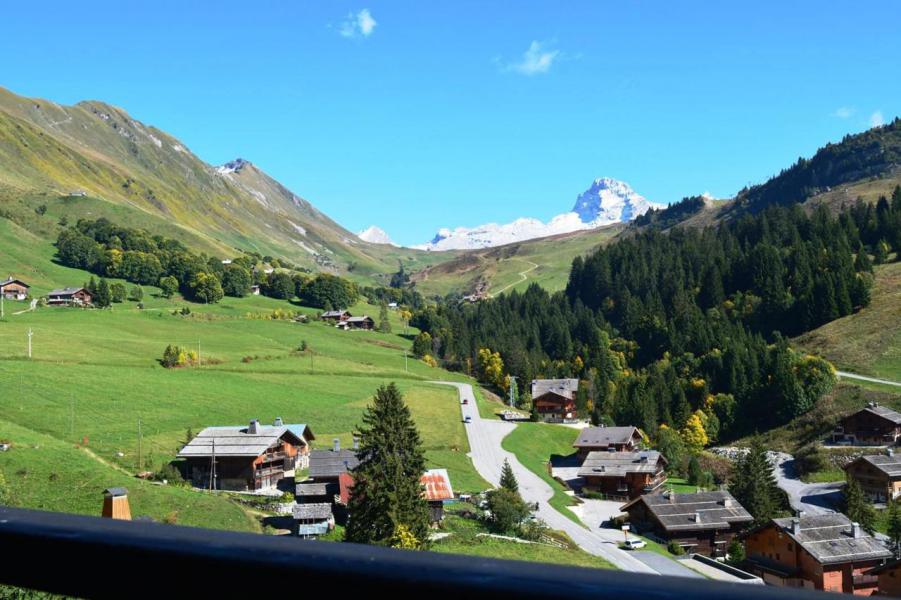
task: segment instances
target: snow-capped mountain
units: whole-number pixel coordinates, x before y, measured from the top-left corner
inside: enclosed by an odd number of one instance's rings
[[[430,242],[413,247],[429,250],[475,249],[489,247],[580,230],[591,229],[610,224],[630,221],[653,208],[663,208],[663,205],[653,203],[634,191],[627,183],[610,178],[599,178],[585,191],[579,195],[572,210],[554,217],[546,223],[534,218],[521,218],[506,224],[489,223],[472,228],[460,227],[454,229],[442,228]]]
[[[394,246],[398,245],[393,242],[387,233],[379,227],[373,225],[368,228],[358,233],[357,232],[357,237],[364,241],[377,244],[385,244]]]

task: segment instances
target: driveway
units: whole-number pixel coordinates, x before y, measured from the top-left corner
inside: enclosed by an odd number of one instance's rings
[[[603,558],[622,570],[652,574],[658,574],[657,570],[617,546],[622,539],[622,532],[613,530],[590,530],[574,522],[550,506],[548,502],[554,492],[550,485],[522,465],[513,454],[504,450],[501,445],[502,439],[517,426],[513,423],[481,419],[471,385],[451,382],[433,382],[457,387],[461,398],[468,400],[468,404],[460,406],[463,417],[470,416],[471,422],[465,425],[471,449],[470,456],[474,466],[481,476],[493,485],[499,485],[500,473],[504,460],[508,460],[518,481],[520,494],[526,502],[538,504],[537,516],[553,529],[563,531],[585,552]]]
[[[677,561],[653,552],[638,551],[630,553],[635,557],[660,574],[679,577],[698,578],[704,578],[701,574],[688,568]]]
[[[841,500],[841,489],[844,482],[804,483],[799,479],[794,467],[794,457],[790,454],[779,452],[770,452],[769,457],[773,462],[777,485],[787,493],[791,507],[796,511],[804,511],[805,514],[812,515],[826,514],[835,512]]]

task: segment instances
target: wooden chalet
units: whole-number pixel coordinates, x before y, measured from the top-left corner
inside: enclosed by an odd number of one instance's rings
[[[745,540],[746,559],[743,567],[762,577],[766,584],[790,587],[801,587],[826,591],[850,593],[857,595],[873,595],[877,590],[878,578],[871,570],[882,565],[894,556],[886,547],[840,513],[775,519],[750,531]]]
[[[335,310],[327,311],[323,312],[320,316],[321,320],[330,322],[339,323],[345,321],[352,316],[347,310],[341,309],[343,310]]]
[[[876,446],[896,445],[901,437],[901,414],[887,407],[881,406],[875,402],[869,402],[866,407],[840,420],[833,432],[831,438],[834,443],[849,443],[853,445]]]
[[[92,295],[84,287],[69,287],[51,290],[48,294],[48,305],[53,306],[90,306],[92,302]]]
[[[572,422],[576,420],[575,394],[579,386],[579,379],[538,379],[531,382],[532,403],[539,418],[546,422]]]
[[[11,274],[6,280],[0,282],[0,293],[5,299],[14,300],[25,300],[28,296],[30,287],[26,283],[19,279],[14,279]]]
[[[304,504],[295,504],[292,510],[292,515],[294,522],[294,531],[295,535],[305,538],[314,538],[327,533],[335,528],[335,519],[332,512],[332,505],[328,503],[306,503]]]
[[[881,596],[897,597],[901,597],[901,560],[894,560],[874,568],[864,574],[876,578],[877,584],[877,594]]]
[[[621,507],[622,511],[628,513],[633,531],[650,534],[665,543],[674,542],[688,552],[698,553],[715,558],[725,557],[728,545],[736,535],[753,521],[753,517],[726,491],[716,491],[692,493],[677,493],[669,491],[661,494],[652,494],[640,496]]]
[[[357,317],[351,316],[339,323],[338,326],[346,330],[349,329],[374,330],[375,326],[375,320],[368,316],[365,315]]]
[[[577,449],[579,457],[584,459],[589,453],[597,451],[605,451],[630,452],[638,449],[642,442],[642,436],[639,430],[634,426],[620,427],[612,427],[601,426],[597,427],[589,427],[582,429],[572,446]]]
[[[247,426],[208,427],[203,430],[178,453],[178,457],[184,459],[184,477],[198,488],[238,491],[260,491],[275,488],[280,480],[298,468],[308,464],[311,440],[315,439],[307,425],[284,425],[278,418],[272,426],[265,426],[254,420]]]
[[[668,480],[665,473],[666,459],[658,451],[636,451],[628,452],[606,451],[590,452],[578,472],[578,476],[584,480],[583,490],[603,493],[610,499],[632,500],[642,495],[656,492]]]
[[[350,472],[357,467],[359,463],[356,450],[341,449],[339,441],[336,437],[333,441],[333,447],[329,450],[315,450],[310,453],[308,477],[315,482],[332,482],[337,483],[341,474]]]
[[[454,494],[451,485],[448,473],[446,469],[432,469],[425,472],[420,479],[424,489],[423,494],[429,505],[430,519],[431,526],[436,526],[444,519],[444,503],[454,500]]]
[[[845,471],[849,478],[858,482],[864,492],[872,502],[881,503],[896,499],[901,495],[901,455],[897,455],[890,449],[884,454],[860,456],[844,467]]]
[[[300,504],[317,503],[334,503],[339,491],[338,482],[324,482],[306,481],[296,485],[295,494],[296,502]]]

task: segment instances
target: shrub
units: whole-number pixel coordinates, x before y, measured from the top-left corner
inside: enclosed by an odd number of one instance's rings
[[[679,556],[684,554],[684,548],[675,541],[671,541],[667,546],[667,550],[674,555]]]
[[[729,562],[735,564],[742,562],[745,558],[745,550],[743,545],[738,539],[733,539],[730,543],[727,550]]]
[[[423,356],[422,361],[426,364],[431,367],[437,367],[438,365],[436,359],[432,357],[433,356],[427,354],[427,355]]]
[[[124,301],[126,298],[126,288],[124,284],[116,282],[110,285],[110,290],[111,298],[112,302],[117,303],[125,302]]]

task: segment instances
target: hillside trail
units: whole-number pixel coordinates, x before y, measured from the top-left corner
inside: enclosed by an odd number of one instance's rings
[[[520,280],[507,285],[502,288],[496,292],[492,292],[491,295],[495,296],[499,295],[508,289],[525,281],[528,279],[527,274],[532,271],[538,268],[540,265],[525,259],[519,258],[514,260],[520,260],[529,264],[532,265],[529,269],[519,272]]]
[[[87,447],[81,446],[77,447],[90,457],[101,464],[128,476],[133,478],[135,475],[119,465],[105,459],[101,457]]]
[[[853,379],[886,385],[901,387],[901,382],[878,378],[871,377],[852,373],[843,371],[836,371],[839,377],[844,378]]]

